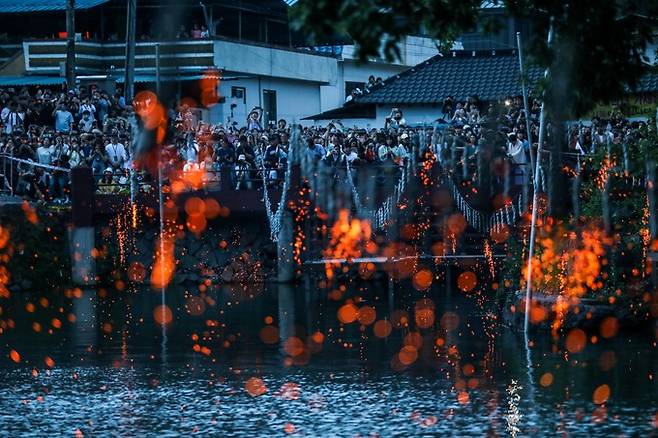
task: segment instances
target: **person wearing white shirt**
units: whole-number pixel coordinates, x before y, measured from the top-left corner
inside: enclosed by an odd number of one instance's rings
[[[112,136],[110,143],[107,144],[105,148],[105,152],[110,162],[114,168],[118,168],[122,167],[127,160],[127,153],[125,148],[123,144],[119,143],[116,136]]]
[[[40,164],[44,164],[49,165],[52,163],[52,157],[51,148],[42,142],[38,147],[36,152],[37,156],[37,159]]]
[[[521,185],[525,180],[525,176],[527,164],[528,163],[525,148],[523,142],[517,138],[516,134],[511,133],[508,138],[507,152],[512,161],[515,165],[513,171],[514,183]]]
[[[400,144],[392,150],[393,155],[394,159],[399,165],[403,165],[405,160],[409,157],[409,153],[408,148],[409,138],[408,134],[404,133],[400,137]]]
[[[192,161],[196,162],[198,157],[198,144],[193,139],[189,139],[181,149],[180,153],[184,161]]]
[[[524,145],[522,141],[517,138],[516,134],[510,134],[508,143],[507,148],[507,152],[510,157],[515,164],[524,166],[527,162]]]
[[[7,107],[3,108],[2,112],[0,112],[0,120],[4,126],[4,132],[7,134],[11,134],[15,131],[22,130],[25,117],[25,113],[18,110],[16,103],[11,102]]]
[[[85,111],[89,113],[92,119],[95,119],[96,115],[96,110],[95,105],[89,103],[89,99],[84,99],[83,103],[80,105],[79,110],[79,115],[81,116],[83,115]]]

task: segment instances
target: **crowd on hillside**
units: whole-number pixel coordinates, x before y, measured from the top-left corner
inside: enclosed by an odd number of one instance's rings
[[[120,89],[111,94],[92,86],[68,91],[64,89],[30,88],[0,90],[0,152],[4,156],[0,173],[0,189],[31,199],[67,203],[69,191],[69,169],[76,166],[91,167],[100,192],[124,191],[129,185],[133,166],[132,133],[137,122],[133,108],[125,102]],[[383,127],[370,129],[347,127],[336,121],[320,126],[299,128],[303,160],[331,167],[359,166],[375,164],[399,166],[413,158],[421,161],[429,157],[455,165],[473,165],[473,159],[482,151],[487,160],[507,156],[515,164],[513,172],[517,178],[528,170],[530,144],[536,144],[538,137],[539,102],[533,99],[529,113],[531,136],[529,140],[522,99],[511,97],[498,105],[484,105],[476,99],[457,101],[449,97],[444,102],[438,122],[430,127],[407,126],[402,110],[393,108]],[[293,127],[285,120],[265,124],[263,109],[256,107],[250,112],[243,126],[208,125],[196,120],[193,110],[185,105],[169,109],[170,134],[162,155],[166,167],[186,171],[205,170],[209,181],[217,181],[221,168],[229,168],[233,187],[255,187],[262,178],[277,180],[283,176],[288,160]],[[618,142],[642,132],[620,117],[614,116],[604,122],[597,120],[590,126],[578,126],[570,132],[570,146],[575,153],[590,153],[605,142]],[[139,177],[151,178],[146,172]]]

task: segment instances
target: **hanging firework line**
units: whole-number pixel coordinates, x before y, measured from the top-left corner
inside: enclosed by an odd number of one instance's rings
[[[515,223],[522,215],[522,194],[519,194],[516,199],[488,215],[471,207],[468,203],[452,180],[448,178],[448,184],[455,200],[455,204],[466,220],[472,227],[481,232],[489,232],[492,230],[499,231],[503,225],[510,226]]]
[[[277,242],[281,228],[281,222],[284,210],[287,200],[287,195],[289,190],[291,171],[294,155],[295,146],[299,146],[299,134],[294,129],[291,144],[291,148],[287,157],[287,163],[281,195],[276,211],[272,212],[271,202],[269,196],[267,184],[268,174],[272,169],[266,169],[264,165],[261,169],[261,173],[263,181],[263,199],[270,229],[270,237],[273,242]]]
[[[401,174],[392,194],[385,200],[379,208],[375,210],[369,209],[363,206],[360,196],[353,180],[352,169],[349,162],[347,164],[347,176],[355,206],[357,215],[365,219],[370,220],[371,224],[375,230],[380,230],[388,223],[394,210],[399,203],[402,193],[404,193],[409,175],[408,164],[401,167]]]

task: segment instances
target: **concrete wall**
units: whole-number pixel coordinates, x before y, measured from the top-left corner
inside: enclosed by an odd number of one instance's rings
[[[408,125],[415,125],[421,123],[431,124],[441,116],[441,107],[438,105],[400,105],[396,107],[401,109]],[[343,124],[347,128],[355,127],[368,129],[373,128],[379,129],[384,127],[386,118],[390,113],[393,106],[389,105],[384,106],[378,105],[376,109],[376,118],[371,119],[351,118],[347,118],[339,119]],[[326,126],[330,120],[313,121],[313,125],[322,126]]]
[[[338,76],[337,58],[311,54],[302,52],[249,44],[225,41],[216,41],[214,46],[215,60],[215,65],[222,69],[254,75],[301,80],[331,84],[335,84]]]
[[[401,60],[394,61],[398,65],[410,67],[415,65],[437,54],[438,50],[433,40],[427,37],[413,36],[408,36],[403,38],[400,44]],[[343,59],[356,59],[356,47],[353,45],[345,45],[342,53]],[[383,55],[379,60],[384,60]]]
[[[320,84],[302,81],[267,77],[220,81],[220,95],[226,97],[226,102],[215,107],[211,113],[211,123],[221,122],[225,124],[229,122],[231,111],[230,107],[233,102],[237,105],[233,112],[233,120],[237,121],[239,126],[243,126],[249,111],[256,106],[264,107],[262,100],[263,90],[272,90],[276,92],[277,104],[277,119],[284,118],[290,122],[297,121],[304,117],[315,114],[320,113]],[[240,99],[231,98],[231,87],[245,87],[246,104]]]
[[[354,60],[353,46],[346,46],[342,59],[283,49],[228,41],[216,41],[214,47],[215,65],[225,71],[225,78],[220,85],[220,94],[226,97],[226,103],[214,107],[211,111],[211,122],[227,123],[231,117],[230,107],[233,102],[237,105],[233,112],[233,118],[241,127],[244,123],[248,112],[255,106],[263,106],[263,90],[275,90],[277,95],[277,117],[292,121],[342,106],[345,99],[345,82],[367,82],[369,76],[387,78],[436,54],[437,50],[432,40],[420,37],[406,37],[402,44],[403,64],[380,62],[359,63]],[[428,121],[433,117],[416,108],[410,108],[410,116],[413,120]],[[246,102],[231,98],[231,87],[244,87],[246,91]],[[370,121],[375,126],[383,126],[385,116],[379,117],[379,112],[377,120],[357,120],[349,123],[365,127]]]
[[[432,123],[441,116],[441,109],[439,105],[400,105],[396,107],[403,111],[403,116],[407,124],[428,123]],[[389,115],[394,105],[378,105],[376,109],[376,120],[373,121],[373,126],[378,127],[383,127],[387,116]]]

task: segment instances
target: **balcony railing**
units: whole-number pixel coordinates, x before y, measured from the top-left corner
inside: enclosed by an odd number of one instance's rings
[[[214,50],[213,41],[205,40],[190,40],[188,41],[145,41],[137,42],[135,53],[135,71],[139,73],[154,73],[156,68],[156,45],[160,46],[160,68],[162,72],[175,72],[198,71],[214,66]],[[76,70],[81,73],[106,73],[112,70],[121,71],[125,70],[125,43],[115,42],[77,41],[76,46]],[[23,45],[26,71],[30,73],[46,74],[60,72],[61,64],[66,61],[66,40],[40,40],[38,41],[25,41]]]

